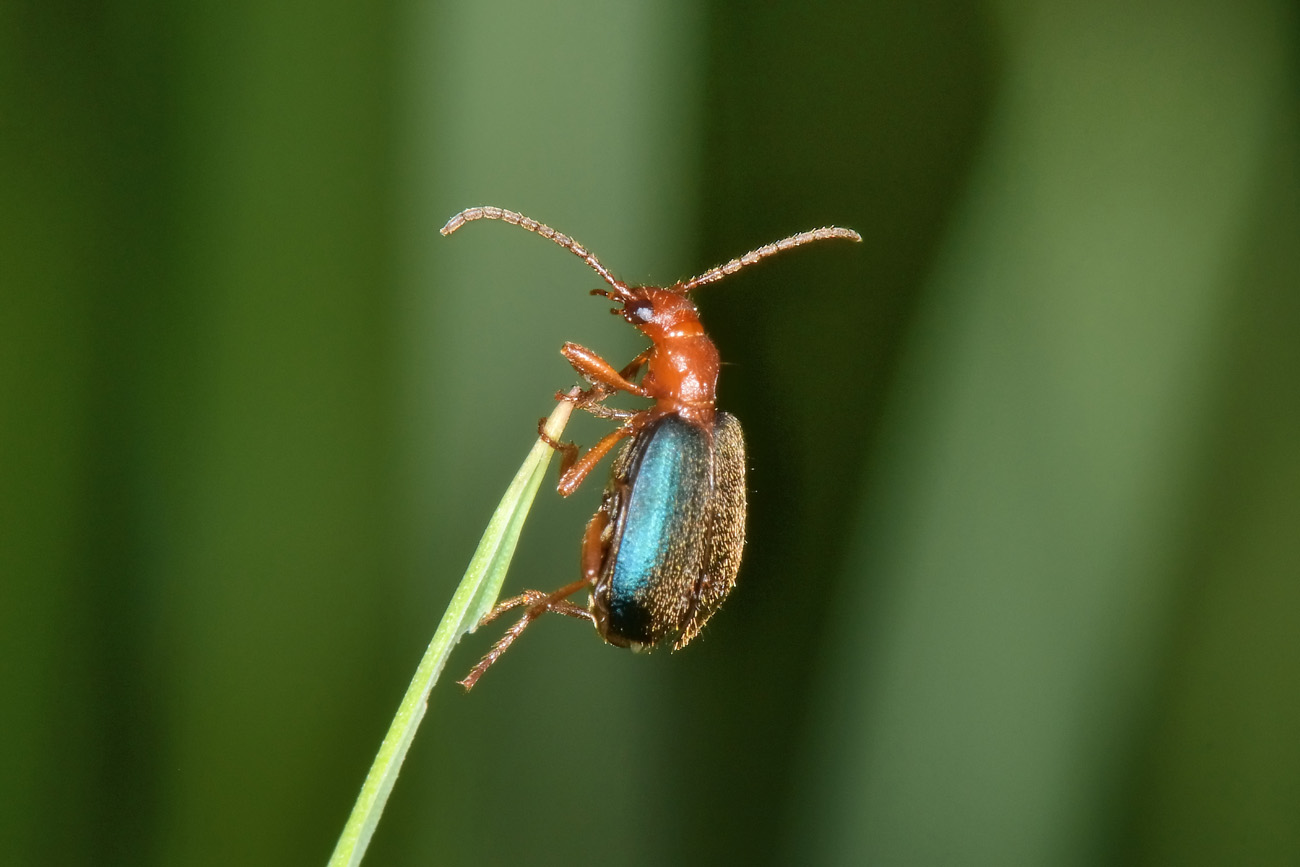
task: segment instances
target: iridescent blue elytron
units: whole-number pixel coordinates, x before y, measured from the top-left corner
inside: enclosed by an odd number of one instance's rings
[[[599,632],[612,645],[639,647],[657,644],[672,635],[675,649],[686,645],[698,632],[735,583],[744,541],[746,504],[744,439],[739,422],[728,413],[717,413],[712,431],[705,430],[668,414],[649,425],[628,444],[617,459],[596,520],[607,520],[608,543],[591,604]]]

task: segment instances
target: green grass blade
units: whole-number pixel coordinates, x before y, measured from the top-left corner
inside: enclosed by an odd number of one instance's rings
[[[360,864],[410,745],[427,708],[427,697],[442,671],[452,648],[495,604],[523,524],[546,471],[553,449],[539,439],[527,456],[491,518],[468,567],[418,667],[369,772],[329,862],[330,867]],[[561,400],[547,422],[547,435],[558,441],[574,404]]]

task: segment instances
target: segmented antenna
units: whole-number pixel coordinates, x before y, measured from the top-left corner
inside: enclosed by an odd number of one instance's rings
[[[514,211],[490,206],[485,206],[466,209],[452,217],[440,231],[443,236],[450,235],[466,223],[482,219],[500,220],[520,227],[549,239],[578,256],[621,296],[627,294],[627,286],[614,278],[595,256],[570,237],[546,225]]]
[[[684,293],[689,292],[695,288],[717,281],[763,259],[798,246],[817,241],[839,238],[860,242],[862,237],[853,230],[835,227],[825,227],[797,234],[756,249],[681,284],[680,291]]]

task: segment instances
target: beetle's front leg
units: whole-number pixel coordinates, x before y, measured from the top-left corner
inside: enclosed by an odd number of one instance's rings
[[[644,387],[630,381],[630,377],[634,376],[647,361],[651,350],[642,353],[621,371],[615,370],[608,362],[592,351],[576,343],[566,342],[561,349],[561,353],[577,371],[589,381],[593,383],[593,387],[585,393],[593,399],[587,402],[597,402],[608,396],[608,390],[617,391],[625,391],[638,396],[648,398],[653,397]]]
[[[640,411],[607,408],[602,402],[612,395],[613,387],[603,382],[595,382],[585,391],[556,392],[556,400],[574,400],[577,408],[583,409],[597,417],[623,420],[631,417]],[[636,357],[618,373],[619,377],[630,384],[639,372],[647,363],[653,351],[653,346],[645,350]],[[575,367],[580,373],[584,370],[575,363]]]

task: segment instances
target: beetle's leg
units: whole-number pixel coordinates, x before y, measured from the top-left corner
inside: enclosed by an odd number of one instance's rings
[[[581,564],[584,580],[593,587],[597,585],[608,550],[608,545],[603,537],[610,522],[609,512],[602,506],[589,522],[584,533],[581,551]]]
[[[624,411],[607,408],[603,406],[603,402],[613,394],[613,390],[602,383],[595,383],[585,390],[575,387],[567,391],[557,391],[554,398],[558,401],[569,401],[573,403],[575,408],[584,410],[603,418],[620,417]]]
[[[649,346],[620,371],[619,375],[626,380],[631,381],[645,364],[647,363],[654,348]]]
[[[566,400],[573,401],[576,408],[581,409],[599,418],[623,420],[633,417],[644,410],[626,409],[618,409],[605,406],[603,402],[613,394],[608,386],[598,383],[583,391],[574,390],[570,392],[557,391],[555,396],[556,400]]]
[[[594,384],[587,394],[595,395],[601,392],[601,385],[616,391],[626,391],[635,395],[648,398],[652,396],[643,386],[632,383],[623,372],[617,371],[609,363],[592,351],[575,343],[566,342],[561,349],[562,354],[578,372]],[[641,355],[623,370],[633,376],[644,363]],[[604,400],[603,396],[597,400]]]
[[[573,400],[576,406],[599,417],[624,421],[623,425],[603,438],[579,459],[577,444],[557,442],[544,431],[546,419],[540,419],[538,426],[539,437],[561,454],[559,493],[567,497],[576,490],[595,465],[622,439],[630,435],[639,427],[638,420],[647,411],[618,409],[603,406],[603,402],[615,390],[625,390],[643,397],[651,396],[644,388],[630,381],[649,360],[653,347],[646,349],[620,371],[615,371],[610,364],[591,351],[577,344],[566,343],[561,352],[578,371],[594,383],[585,391],[556,392],[556,400]]]
[[[525,590],[522,594],[498,603],[492,610],[479,621],[478,627],[486,625],[507,611],[525,605],[532,606],[540,603],[544,610],[584,619],[590,619],[588,612],[580,606],[562,599],[552,598],[562,591],[547,593],[536,590]],[[561,595],[568,595],[577,590],[569,591],[570,584],[561,590],[567,591]]]
[[[570,596],[590,585],[585,577],[548,594],[532,590],[497,605],[479,624],[487,623],[504,612],[521,605],[527,606],[520,620],[505,633],[460,683],[468,692],[486,671],[509,647],[533,621],[548,611],[581,619],[593,620],[592,615],[585,609],[566,599]]]
[[[637,427],[633,422],[629,421],[605,436],[582,456],[565,467],[562,462],[562,473],[557,489],[560,494],[567,497],[575,491],[598,462],[621,440],[632,434]]]
[[[642,413],[645,410],[625,409],[610,408],[599,403],[594,403],[580,407],[591,414],[600,418],[625,421]]]
[[[636,427],[629,421],[640,415],[644,411],[620,410],[601,406],[588,409],[599,417],[622,420],[624,425],[601,440],[579,461],[577,444],[573,442],[560,442],[549,436],[545,429],[547,418],[540,418],[538,422],[538,437],[561,455],[560,471],[561,479],[558,489],[562,495],[567,496],[575,490],[594,466],[618,441],[631,433]],[[586,467],[576,470],[574,478],[565,481],[571,470],[582,463]]]
[[[623,418],[628,417],[636,411],[612,410],[607,409],[600,404],[610,396],[612,386],[602,382],[597,382],[588,389],[579,393],[577,397],[577,406],[603,418]],[[618,372],[618,376],[630,384],[648,361],[654,347],[649,347]],[[571,399],[567,393],[557,393],[557,399]]]
[[[600,418],[620,420],[626,420],[638,414],[642,410],[617,409],[604,406],[603,402],[612,395],[613,391],[621,387],[597,380],[587,390],[574,389],[556,392],[555,399],[572,401],[576,408],[582,409]],[[648,360],[654,348],[650,347],[641,353],[617,373],[617,377],[629,385]],[[575,344],[566,344],[584,353],[586,358],[592,358],[601,364],[608,366],[605,362],[593,353]],[[578,362],[571,362],[585,376],[590,376]],[[561,447],[552,442],[553,447]]]
[[[566,443],[555,440],[546,431],[547,417],[541,417],[538,422],[538,437],[553,449],[561,454],[561,461],[560,470],[562,477],[577,460],[578,448],[577,443],[571,442]]]

